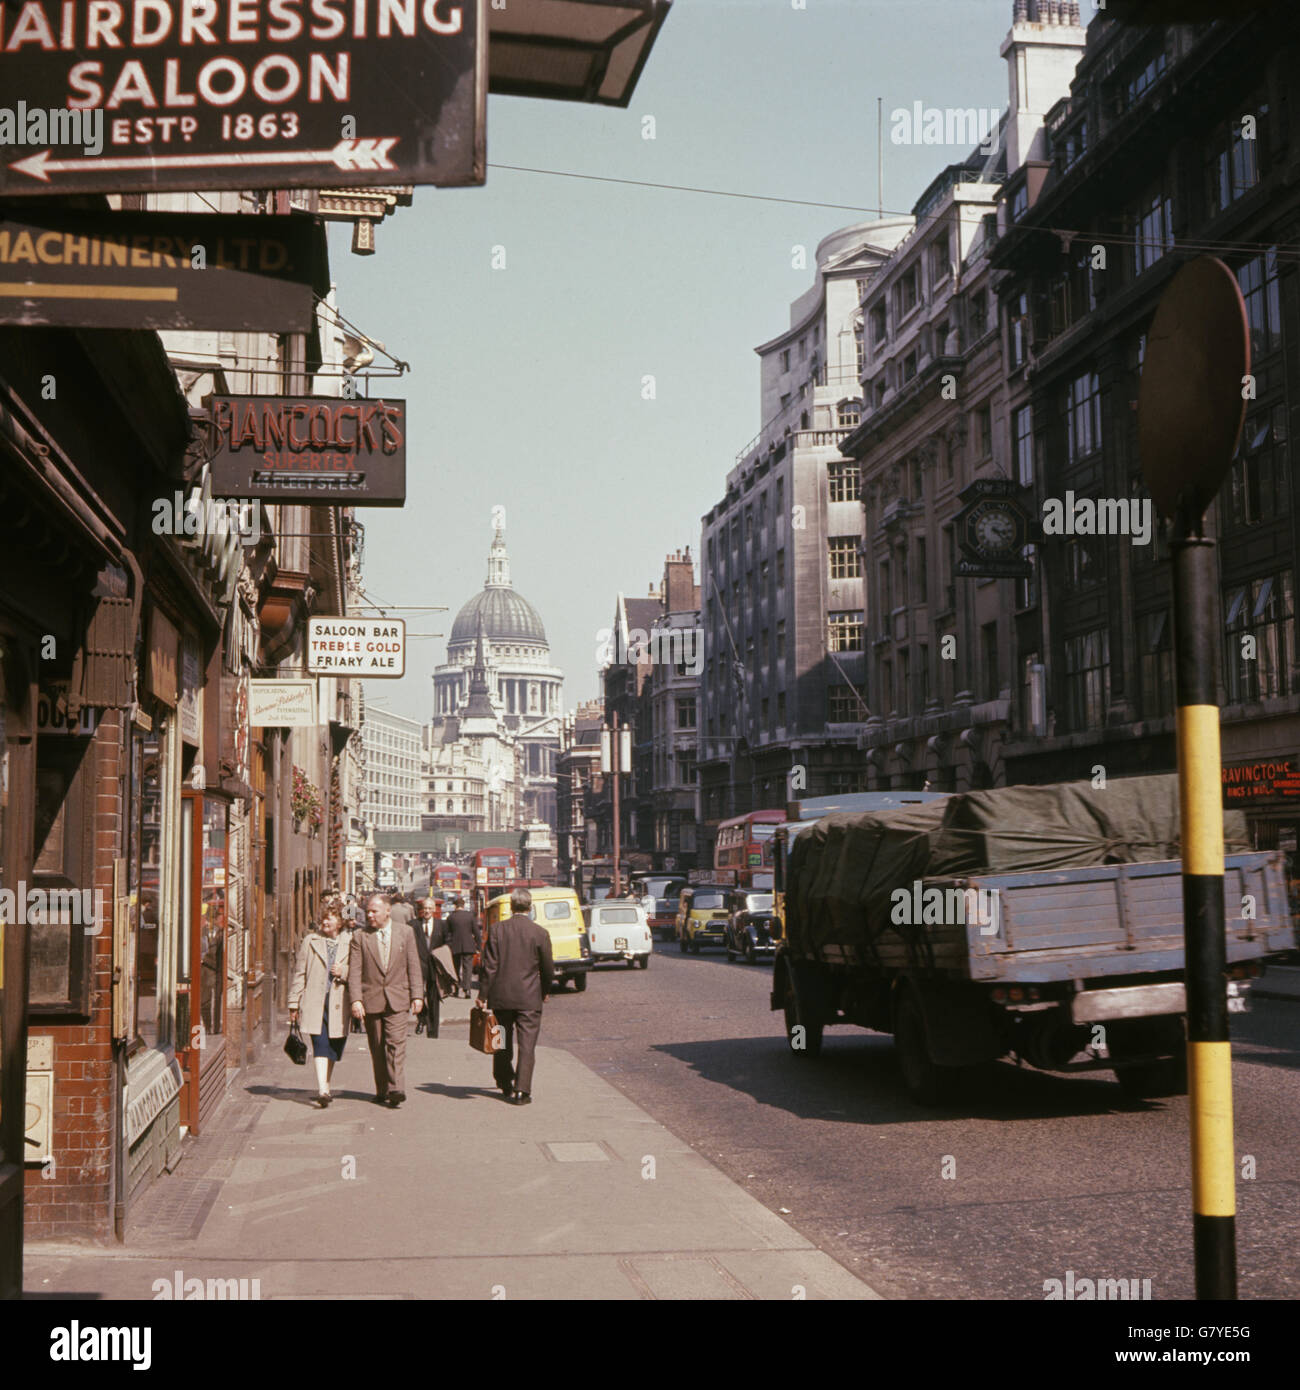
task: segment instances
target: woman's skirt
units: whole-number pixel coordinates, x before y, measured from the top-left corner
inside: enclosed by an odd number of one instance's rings
[[[346,1035],[334,1038],[329,1035],[329,1005],[327,997],[320,1031],[312,1037],[313,1055],[317,1058],[326,1058],[337,1063],[341,1059],[346,1041]]]

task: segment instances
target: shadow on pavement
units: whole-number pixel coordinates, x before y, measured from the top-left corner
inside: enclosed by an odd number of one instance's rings
[[[830,1118],[869,1125],[902,1124],[958,1118],[982,1118],[1012,1121],[1152,1110],[1168,1102],[1134,1101],[1124,1096],[1110,1073],[1065,1078],[998,1063],[979,1068],[971,1076],[966,1096],[959,1103],[922,1108],[909,1099],[898,1073],[892,1040],[883,1036],[845,1033],[841,1039],[828,1033],[820,1059],[791,1057],[782,1038],[765,1037],[658,1044],[653,1050],[687,1064],[701,1077],[802,1118]]]

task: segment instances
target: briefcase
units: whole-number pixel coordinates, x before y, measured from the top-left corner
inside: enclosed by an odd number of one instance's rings
[[[499,1051],[502,1046],[501,1031],[493,1013],[475,1004],[471,1010],[470,1021],[470,1044],[472,1048],[489,1055]]]

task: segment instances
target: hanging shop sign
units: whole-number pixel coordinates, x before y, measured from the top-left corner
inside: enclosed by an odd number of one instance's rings
[[[1244,802],[1282,798],[1300,798],[1300,770],[1295,759],[1279,757],[1224,765],[1222,769],[1223,800],[1228,803]]]
[[[313,318],[313,293],[328,290],[327,247],[323,224],[308,215],[271,216],[119,211],[76,213],[42,210],[0,221],[0,323],[43,326],[289,332],[308,332]]]
[[[450,186],[484,184],[487,69],[486,0],[231,0],[119,0],[115,3],[74,4],[59,0],[32,0],[0,7],[0,194],[7,196],[75,193],[428,184]]]
[[[249,722],[252,727],[315,727],[319,722],[317,711],[317,682],[313,679],[250,679]]]
[[[290,503],[343,506],[370,505],[402,506],[406,495],[406,402],[398,400],[342,399],[313,397],[215,396],[210,399],[213,435],[212,484],[213,495]]]
[[[406,631],[404,620],[312,617],[308,626],[308,670],[317,675],[345,675],[357,677],[400,677],[404,674]]]

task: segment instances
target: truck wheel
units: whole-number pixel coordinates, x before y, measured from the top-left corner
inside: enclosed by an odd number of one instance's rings
[[[815,1022],[800,1015],[797,997],[792,984],[787,978],[784,999],[784,1015],[788,1045],[792,1054],[799,1057],[815,1058],[821,1055],[824,1024],[819,1020]],[[802,1046],[796,1046],[795,1030],[798,1026],[803,1028]]]
[[[930,1056],[920,1007],[909,991],[900,1001],[895,1028],[896,1050],[905,1087],[913,1100],[921,1105],[938,1105],[950,1098],[963,1069],[939,1067]]]
[[[1127,1096],[1136,1099],[1149,1099],[1187,1094],[1188,1080],[1185,1058],[1172,1058],[1157,1062],[1129,1067],[1116,1068],[1115,1074],[1121,1088]]]
[[[573,975],[574,992],[584,992],[587,987],[587,974],[584,972]]]

